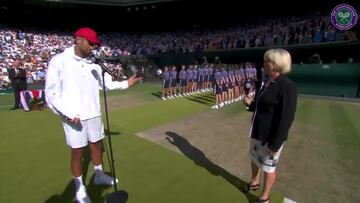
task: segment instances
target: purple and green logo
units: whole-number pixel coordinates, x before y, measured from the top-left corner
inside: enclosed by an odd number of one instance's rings
[[[331,13],[331,19],[332,23],[337,29],[342,30],[348,30],[352,28],[357,23],[358,17],[355,9],[351,6],[347,4],[340,4],[333,9]]]

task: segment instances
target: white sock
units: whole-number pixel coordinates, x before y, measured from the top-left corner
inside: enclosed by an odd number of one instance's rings
[[[95,166],[94,164],[94,167],[96,175],[99,175],[103,173],[103,171],[102,164]]]
[[[78,176],[80,177],[73,177],[75,184],[76,190],[77,192],[79,188],[83,186],[84,186],[83,183],[82,179],[82,175]]]

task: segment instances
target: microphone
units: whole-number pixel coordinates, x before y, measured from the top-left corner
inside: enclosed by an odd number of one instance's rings
[[[112,71],[106,66],[102,63],[101,59],[100,59],[93,54],[88,58],[92,61],[92,63],[98,64],[102,69],[102,70],[106,72],[112,76],[115,73]]]

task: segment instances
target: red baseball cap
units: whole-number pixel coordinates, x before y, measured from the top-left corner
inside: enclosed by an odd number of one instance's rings
[[[82,37],[95,44],[99,46],[100,45],[100,41],[97,38],[97,33],[95,31],[88,27],[82,27],[84,28],[79,28],[75,33],[75,37]]]

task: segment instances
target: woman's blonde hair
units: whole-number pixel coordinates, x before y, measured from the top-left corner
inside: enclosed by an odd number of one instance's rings
[[[289,52],[283,49],[270,49],[266,51],[264,55],[264,61],[268,61],[266,60],[273,62],[275,65],[272,71],[277,72],[278,72],[281,74],[289,73],[291,71],[291,67],[292,61]]]

